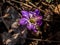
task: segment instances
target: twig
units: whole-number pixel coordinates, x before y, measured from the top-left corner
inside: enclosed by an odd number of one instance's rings
[[[23,3],[23,2],[21,3],[22,2],[14,1],[15,2],[20,4],[22,4],[28,7],[32,8],[32,6],[40,10],[40,11],[42,11],[43,13],[45,13],[45,11],[39,8],[35,5],[33,3],[29,2],[30,5],[26,4],[26,3]],[[31,7],[30,5],[32,5]],[[13,1],[13,0],[12,0]]]
[[[26,6],[31,8],[33,7],[27,4],[22,2],[22,3],[17,1],[11,0],[14,2],[25,5]]]

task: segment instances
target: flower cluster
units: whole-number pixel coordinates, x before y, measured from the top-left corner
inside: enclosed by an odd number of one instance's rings
[[[36,11],[27,11],[23,10],[21,11],[22,15],[22,17],[19,21],[19,24],[23,26],[24,25],[26,25],[26,28],[31,31],[36,32],[38,31],[38,27],[39,29],[42,24],[42,18],[44,18],[40,15],[40,11],[37,9],[34,10]]]

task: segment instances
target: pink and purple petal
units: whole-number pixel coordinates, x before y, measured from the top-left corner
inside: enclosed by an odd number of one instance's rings
[[[37,24],[41,26],[42,25],[42,21],[43,17],[41,16],[37,17],[38,19],[37,20]]]
[[[19,22],[20,25],[26,25],[28,22],[26,18],[21,18]]]
[[[23,17],[30,19],[29,18],[29,12],[27,11],[21,11]]]
[[[32,18],[33,16],[33,12],[31,10],[29,13],[29,17]]]
[[[33,29],[32,28],[32,24],[31,23],[27,24],[28,31],[29,30]]]
[[[29,23],[27,26],[28,29],[31,30],[35,29],[35,26],[33,24]]]
[[[39,16],[40,12],[37,8],[34,12],[35,12],[37,16],[38,14]]]
[[[34,31],[33,29],[33,32],[37,32],[36,28]]]
[[[37,25],[41,26],[42,25],[42,21],[37,21],[37,23],[36,21]]]
[[[37,21],[38,20],[42,20],[44,18],[41,16],[36,16]]]

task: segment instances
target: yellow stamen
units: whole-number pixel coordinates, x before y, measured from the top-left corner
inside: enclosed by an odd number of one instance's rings
[[[31,18],[30,21],[31,23],[35,23],[36,22],[35,19]]]

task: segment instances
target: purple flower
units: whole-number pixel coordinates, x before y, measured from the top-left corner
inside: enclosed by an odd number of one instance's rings
[[[37,32],[38,28],[37,30],[36,25],[41,26],[42,24],[42,16],[38,14],[40,14],[40,12],[37,8],[36,10],[32,12],[32,11],[27,12],[29,11],[21,11],[22,15],[22,17],[19,22],[20,25],[26,25],[26,26],[28,30],[33,30],[31,31]]]

